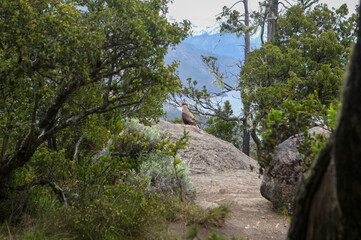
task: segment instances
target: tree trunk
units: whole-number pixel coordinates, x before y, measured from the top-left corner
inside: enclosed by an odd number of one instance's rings
[[[248,157],[250,154],[250,134],[249,127],[247,121],[248,114],[247,117],[245,114],[245,120],[243,122],[243,136],[242,149],[243,153],[245,153]]]
[[[260,159],[262,154],[261,148],[262,150],[262,143],[258,136],[257,137],[256,130],[254,129],[252,129],[251,134],[252,138],[256,145],[256,153],[258,158]]]
[[[337,194],[339,201],[342,217],[343,230],[342,233],[343,239],[361,239],[361,210],[360,206],[361,202],[361,140],[361,70],[361,16],[360,18],[361,10],[359,7],[358,31],[357,34],[357,42],[355,46],[349,70],[349,76],[346,84],[344,87],[342,110],[339,124],[335,136],[336,136],[334,157],[335,161],[337,184]]]
[[[9,159],[5,159],[8,161],[3,161],[0,165],[0,201],[7,198],[9,193],[9,189],[8,187],[11,182],[11,178],[13,174],[16,169],[22,166],[28,161],[30,160],[34,153],[36,148],[31,147],[27,148],[26,147],[22,147],[17,153],[15,156]]]
[[[242,150],[248,157],[250,154],[250,134],[248,122],[249,109],[244,108],[244,113],[243,130],[243,137]],[[244,61],[246,61],[248,57],[250,50],[250,35],[248,31],[246,31],[245,34],[245,40],[244,57]],[[243,1],[245,13],[245,24],[248,28],[250,23],[249,20],[248,0]]]
[[[289,231],[288,239],[292,240],[321,239],[338,239],[334,237],[339,233],[337,233],[339,217],[335,188],[336,181],[335,176],[335,168],[331,161],[333,149],[333,137],[327,144],[325,148],[320,153],[317,162],[313,167],[308,178],[305,180],[305,184],[300,189],[295,206],[294,214]]]
[[[277,23],[278,13],[278,0],[269,0],[269,5],[268,18],[267,23],[268,21],[267,36],[267,41],[271,41],[273,40],[275,36]]]
[[[334,135],[320,154],[315,165],[310,171],[306,182],[298,196],[295,208],[295,212],[288,235],[288,239],[306,239],[310,240],[327,239],[345,239],[352,240],[361,239],[361,210],[360,206],[361,200],[361,128],[360,124],[361,120],[361,32],[360,30],[361,22],[359,17],[358,22],[358,38],[353,54],[349,71],[347,82],[344,88],[342,110],[338,126]]]
[[[245,48],[244,50],[245,62],[248,57],[250,50],[250,36],[249,31],[246,31],[245,34]],[[248,28],[250,23],[249,18],[248,1],[249,0],[244,0],[243,3],[244,3],[245,15],[245,24]]]
[[[19,143],[19,148],[13,156],[3,159],[0,163],[0,199],[6,196],[7,186],[13,173],[17,168],[21,167],[32,158],[37,148],[47,139],[40,141],[38,136],[35,132],[31,132],[28,136],[26,136],[24,140]]]

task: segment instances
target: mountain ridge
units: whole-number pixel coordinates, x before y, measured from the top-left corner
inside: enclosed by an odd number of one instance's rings
[[[244,59],[244,54],[243,49],[244,41],[244,37],[237,37],[236,34],[223,34],[217,33],[213,34],[207,31],[202,34],[193,36],[186,39],[174,48],[170,48],[165,58],[165,64],[170,64],[175,61],[179,62],[178,74],[184,85],[187,85],[187,79],[190,78],[197,81],[197,89],[200,90],[205,85],[208,91],[215,92],[221,91],[216,83],[213,87],[210,83],[216,78],[209,71],[205,63],[203,63],[201,55],[206,56],[213,56],[217,58],[220,72],[228,76],[225,80],[225,82],[231,85],[235,85],[240,71],[239,65],[241,65]],[[233,104],[238,111],[234,108],[235,112],[239,112],[242,104],[239,98],[239,93],[235,93],[238,98],[234,98],[230,96],[226,97],[225,100],[230,100],[233,107]],[[170,106],[166,106],[167,112],[171,111],[170,116],[174,116],[179,110],[175,107],[172,111]],[[254,48],[261,43],[260,42],[259,38],[252,38],[251,44]]]

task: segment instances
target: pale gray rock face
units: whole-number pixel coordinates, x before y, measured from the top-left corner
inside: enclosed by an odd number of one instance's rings
[[[258,163],[253,159],[246,155],[229,142],[222,140],[194,126],[181,124],[175,124],[165,121],[160,121],[157,125],[159,126],[162,132],[169,132],[172,136],[172,140],[176,141],[178,139],[183,136],[184,129],[189,132],[190,136],[189,143],[186,147],[186,149],[180,150],[179,153],[182,159],[190,162],[192,172],[198,172],[200,173],[222,171],[232,169],[250,169],[250,164],[256,169],[258,169]]]
[[[281,207],[287,207],[289,213],[292,214],[292,211],[295,197],[303,176],[305,169],[302,165],[303,154],[299,153],[298,148],[304,139],[303,134],[297,134],[286,140],[277,146],[272,154],[272,160],[269,165],[264,171],[263,179],[260,190],[262,196],[272,202],[273,206],[277,209]],[[309,130],[309,133],[324,134],[329,135],[329,131],[320,127],[314,127]]]

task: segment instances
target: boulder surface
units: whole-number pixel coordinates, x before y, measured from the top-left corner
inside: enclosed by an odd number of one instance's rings
[[[260,190],[263,197],[272,202],[273,206],[277,209],[283,207],[287,207],[288,212],[292,215],[294,200],[306,168],[302,166],[303,156],[298,149],[304,138],[304,134],[298,134],[293,136],[292,136],[277,146],[272,154],[272,160],[269,165],[265,168],[262,182]],[[329,131],[321,127],[315,127],[310,129],[308,133],[323,134],[329,135]]]
[[[176,124],[161,120],[157,124],[160,128],[162,132],[169,132],[172,136],[172,140],[176,140],[183,136],[184,130],[188,131],[190,136],[189,143],[186,148],[179,151],[179,153],[183,160],[191,161],[190,162],[192,172],[197,172],[201,173],[210,172],[225,171],[231,169],[250,169],[253,167],[258,168],[258,163],[253,159],[246,155],[229,142],[222,140],[194,126],[181,124]]]

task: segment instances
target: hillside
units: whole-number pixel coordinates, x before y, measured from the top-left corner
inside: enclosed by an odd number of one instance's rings
[[[175,117],[180,118],[181,118],[181,110],[177,108],[173,105],[168,103],[164,103],[163,105],[163,109],[167,114],[166,118],[167,120],[171,120],[175,118]]]
[[[214,91],[220,91],[217,85],[213,86],[212,87],[210,83],[214,80],[214,76],[210,74],[205,64],[203,63],[201,55],[208,56],[213,56],[218,58],[221,72],[225,72],[226,71],[230,73],[229,75],[236,74],[239,70],[237,65],[239,61],[235,58],[223,55],[213,53],[213,52],[201,50],[195,46],[184,41],[180,44],[174,49],[169,49],[168,53],[165,59],[165,63],[168,64],[172,63],[174,61],[178,61],[180,64],[178,69],[181,80],[186,83],[188,78],[192,78],[193,80],[197,80],[198,84],[197,87],[202,88],[205,84],[209,90]],[[231,83],[231,77],[226,81]]]
[[[227,73],[228,78],[226,80],[227,83],[231,85],[235,85],[237,81],[237,77],[240,71],[239,64],[244,60],[243,47],[244,42],[243,37],[239,38],[234,34],[225,34],[221,36],[213,31],[210,33],[207,32],[187,38],[174,49],[169,49],[165,59],[165,63],[169,64],[175,61],[179,62],[178,73],[184,84],[187,84],[187,79],[190,78],[197,81],[198,89],[201,89],[205,85],[209,91],[215,92],[219,91],[219,87],[216,83],[213,87],[211,84],[215,77],[211,75],[202,60],[202,55],[207,56],[213,56],[218,58],[219,68],[222,73]],[[240,114],[242,106],[238,92],[225,96],[224,101],[229,99],[235,113]],[[169,113],[167,119],[173,119],[175,115],[179,115],[179,110],[167,104],[164,110]],[[253,49],[260,46],[260,39],[256,37],[251,39],[251,49]]]
[[[192,37],[184,40],[185,43],[190,44],[201,50],[209,52],[213,54],[217,54],[232,57],[238,60],[244,60],[244,48],[243,50],[244,41],[243,37],[239,38],[234,34],[225,34],[221,36],[218,34],[212,34],[204,33],[204,34]]]

